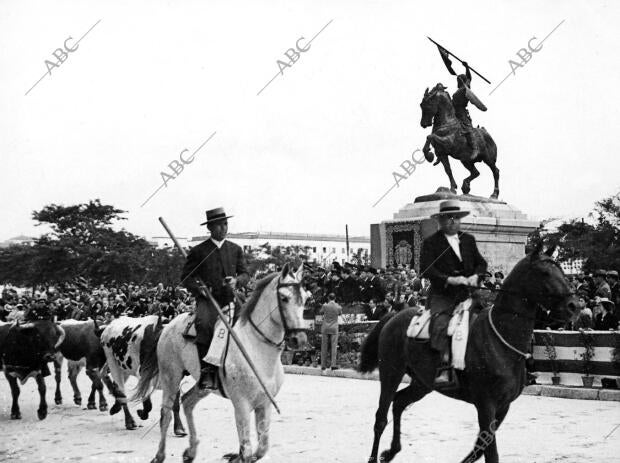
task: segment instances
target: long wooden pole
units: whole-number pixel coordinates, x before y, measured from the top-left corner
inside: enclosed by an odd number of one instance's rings
[[[228,330],[240,351],[252,370],[265,393],[278,413],[279,415],[281,412],[274,398],[267,388],[256,367],[250,357],[247,351],[227,320],[219,305],[200,277],[195,277],[204,289],[201,289],[201,295],[206,299],[210,301],[217,311],[219,317]],[[160,222],[174,243],[177,248],[182,253],[183,257],[187,258],[187,254],[178,241],[162,217],[158,217]]]
[[[444,47],[439,44],[429,37],[427,36],[428,39],[433,43],[442,49],[447,53],[462,63],[463,61],[458,57]],[[490,84],[492,83],[473,68],[473,67],[469,66],[469,69],[472,71],[488,83]]]

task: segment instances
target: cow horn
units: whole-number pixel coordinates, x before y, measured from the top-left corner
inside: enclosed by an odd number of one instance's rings
[[[54,349],[59,349],[57,348],[61,345],[65,338],[66,334],[64,329],[60,325],[56,325],[60,333],[60,334],[59,338],[54,346]]]

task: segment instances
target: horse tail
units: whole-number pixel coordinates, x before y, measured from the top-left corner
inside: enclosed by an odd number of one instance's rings
[[[486,146],[487,159],[482,159],[485,163],[490,164],[495,164],[497,160],[497,147],[493,139],[484,126],[478,128],[481,134]]]
[[[156,334],[155,344],[153,348],[146,351],[140,366],[140,378],[132,394],[131,401],[144,401],[158,387],[159,381],[159,367],[156,347],[158,343],[162,330],[160,329]]]
[[[373,371],[378,367],[379,361],[379,338],[383,328],[394,315],[393,311],[384,316],[377,324],[365,339],[361,348],[361,359],[357,370],[362,373],[368,373]]]

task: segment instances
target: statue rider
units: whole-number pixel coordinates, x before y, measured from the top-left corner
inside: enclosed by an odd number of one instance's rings
[[[467,109],[468,102],[470,102],[482,111],[487,111],[486,106],[475,96],[471,90],[471,84],[472,76],[467,62],[463,61],[462,63],[465,67],[466,73],[457,76],[457,84],[458,88],[452,97],[452,101],[456,116],[461,123],[462,130],[468,145],[472,151],[471,160],[476,159],[479,153],[478,145],[475,141],[473,128],[471,118]]]

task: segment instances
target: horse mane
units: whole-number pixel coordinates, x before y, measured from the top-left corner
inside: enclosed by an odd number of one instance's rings
[[[272,280],[278,276],[279,272],[274,272],[258,281],[255,288],[252,293],[249,299],[246,303],[242,308],[239,315],[240,319],[247,320],[256,308],[258,301],[264,290],[269,284]]]

